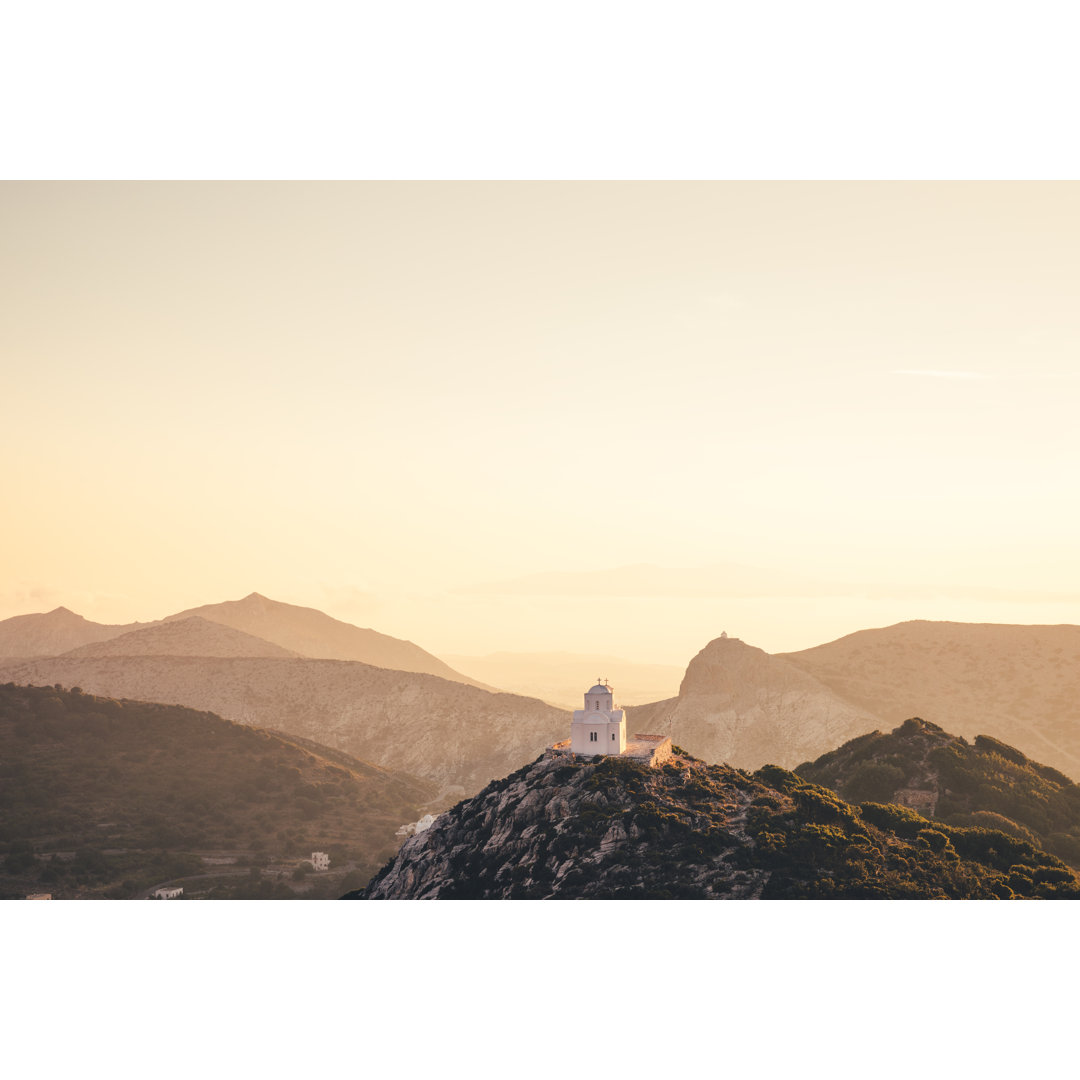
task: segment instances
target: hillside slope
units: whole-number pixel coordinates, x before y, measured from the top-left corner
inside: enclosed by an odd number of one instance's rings
[[[988,736],[978,735],[971,744],[936,725],[914,717],[888,734],[876,732],[857,738],[815,760],[799,766],[797,772],[811,782],[831,788],[850,801],[868,800],[901,804],[948,824],[989,826],[1033,842],[1074,866],[1080,866],[1080,787],[1056,769],[1030,760],[1016,749]]]
[[[711,642],[689,663],[677,698],[628,709],[628,728],[671,735],[674,742],[707,761],[724,762],[741,768],[756,768],[770,762],[789,767],[816,756],[850,738],[879,726],[876,715],[852,705],[809,674],[735,638],[721,637]]]
[[[32,891],[48,891],[59,897],[129,897],[163,879],[208,872],[201,852],[228,850],[255,868],[271,858],[299,858],[318,850],[332,852],[337,866],[352,860],[365,880],[398,846],[397,827],[417,819],[437,794],[433,785],[311,744],[297,745],[287,736],[238,725],[206,712],[42,688],[8,686],[0,686],[0,896],[23,896]]]
[[[141,624],[109,625],[92,622],[62,606],[47,613],[35,613],[16,616],[0,621],[0,658],[33,657],[54,656],[83,645],[108,639],[138,628]]]
[[[149,657],[54,658],[0,667],[0,679],[24,684],[78,686],[90,693],[112,697],[180,704],[213,712],[228,719],[305,737],[384,767],[431,779],[451,796],[475,792],[495,776],[505,774],[567,734],[570,717],[565,713],[533,699],[489,692],[429,675],[390,670],[353,662],[312,659]]]
[[[284,658],[299,656],[295,652],[220,623],[195,616],[182,620],[165,622],[79,647],[62,654],[65,658],[80,659],[133,656],[271,657]]]
[[[878,629],[860,631],[824,645],[779,657],[824,683],[838,695],[892,726],[913,715],[948,724],[950,729],[969,739],[982,732],[1022,748],[1025,753],[1080,778],[1080,626],[1035,626],[915,621]]]
[[[196,616],[229,626],[307,657],[355,661],[392,670],[423,673],[485,689],[491,689],[462,674],[413,643],[340,621],[318,610],[279,602],[254,593],[240,600],[202,606],[167,616],[166,622],[181,620]]]
[[[1025,842],[993,830],[956,828],[929,821],[908,809],[870,804],[857,808],[773,765],[752,776],[724,766],[709,766],[681,752],[660,770],[620,758],[567,759],[546,755],[439,816],[430,829],[409,839],[364,891],[346,898],[385,899],[667,899],[837,899],[1047,897],[1080,898],[1080,880],[1061,861]]]

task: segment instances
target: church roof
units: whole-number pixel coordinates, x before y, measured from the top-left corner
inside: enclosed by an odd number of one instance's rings
[[[613,688],[609,686],[598,683],[586,692],[589,694],[594,694],[601,693],[610,694],[613,692]]]

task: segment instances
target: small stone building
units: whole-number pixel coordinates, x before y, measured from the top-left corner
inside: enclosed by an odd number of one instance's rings
[[[549,749],[548,754],[556,756],[569,753],[591,756],[598,755],[615,755],[633,758],[655,767],[670,759],[673,752],[670,736],[650,734],[635,734],[627,741],[624,711],[613,707],[613,688],[604,679],[599,681],[584,694],[584,708],[573,712],[570,739],[559,742]]]
[[[626,747],[626,732],[624,711],[613,707],[613,688],[605,681],[596,684],[584,694],[584,709],[574,711],[571,727],[571,752],[585,755],[606,754],[621,754]]]
[[[312,852],[311,857],[311,863],[314,871],[324,871],[329,869],[330,858],[328,854],[323,852]]]

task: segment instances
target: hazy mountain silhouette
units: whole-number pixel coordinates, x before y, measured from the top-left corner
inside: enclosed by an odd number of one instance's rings
[[[827,686],[785,660],[770,655],[735,638],[718,638],[709,643],[689,664],[677,697],[629,709],[628,726],[636,730],[670,735],[675,743],[703,760],[752,769],[770,763],[791,767],[837,746],[841,742],[880,726],[876,715],[849,702]]]
[[[298,657],[298,653],[226,625],[197,616],[165,622],[79,647],[61,655],[68,658],[155,656],[243,657]]]
[[[1029,756],[1052,765],[1072,776],[1080,776],[1080,627],[919,621],[857,632],[821,646],[777,657],[819,680],[846,701],[879,717],[886,727],[916,715],[966,737],[988,734],[1020,748]]]
[[[108,625],[92,622],[62,606],[47,613],[35,613],[16,616],[0,621],[0,658],[19,657],[54,656],[85,644],[106,640],[147,624]]]
[[[318,610],[274,601],[254,592],[242,599],[193,608],[169,616],[163,621],[170,622],[197,616],[229,626],[307,657],[356,661],[393,670],[424,673],[486,689],[490,688],[462,674],[413,643],[340,621]]]

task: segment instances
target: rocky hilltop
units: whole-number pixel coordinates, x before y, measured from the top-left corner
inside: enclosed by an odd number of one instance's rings
[[[1020,747],[1024,752],[1077,778],[1080,770],[1080,626],[1036,626],[914,621],[883,628],[861,631],[814,648],[778,657],[818,680],[852,706],[880,718],[883,726],[893,726],[914,715],[939,723],[967,738],[983,733]]]
[[[628,709],[630,728],[666,734],[688,751],[708,761],[721,761],[744,768],[756,768],[769,762],[791,767],[837,746],[841,742],[875,728],[879,722],[875,714],[848,701],[818,679],[785,660],[770,655],[735,638],[721,637],[710,642],[689,664],[676,698]]]
[[[977,735],[972,743],[929,722],[914,717],[887,734],[876,731],[849,742],[816,760],[799,766],[796,771],[807,780],[831,788],[850,801],[890,802],[914,808],[924,815],[955,825],[978,825],[1001,830],[1050,851],[1074,867],[1080,867],[1080,787],[1054,768],[1031,760],[1019,750],[989,736]]]
[[[294,656],[349,660],[395,670],[425,673],[484,689],[493,689],[459,672],[411,642],[337,620],[318,610],[275,601],[254,592],[243,599],[189,609],[153,622],[118,625],[96,624],[62,607],[48,613],[23,615],[0,621],[0,659],[53,657],[137,631],[160,628],[176,622],[188,624],[187,632],[173,636],[166,630],[123,643],[124,653],[107,650],[82,655],[197,655]],[[204,627],[196,634],[192,619],[226,627],[264,642],[260,648],[250,641],[236,649],[239,637],[230,646],[222,634],[207,654],[194,651],[206,648],[213,640]]]
[[[1025,841],[995,830],[954,827],[931,821],[906,808],[868,803],[857,807],[783,769],[770,765],[752,776],[725,766],[708,765],[681,752],[660,769],[619,757],[569,758],[547,754],[436,818],[429,829],[407,840],[364,891],[347,894],[349,899],[546,899],[941,898],[1080,897],[1080,880],[1060,860]]]
[[[570,716],[535,699],[489,692],[431,675],[390,670],[354,662],[311,659],[173,656],[115,656],[111,657],[63,657],[0,665],[0,681],[81,688],[86,692],[110,697],[178,704],[215,713],[230,720],[300,736],[388,768],[407,772],[436,782],[448,799],[475,792],[490,780],[527,762],[545,747],[566,736]]]

